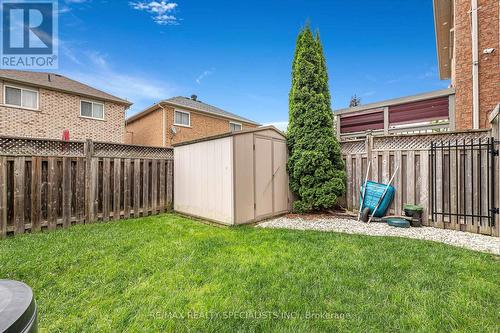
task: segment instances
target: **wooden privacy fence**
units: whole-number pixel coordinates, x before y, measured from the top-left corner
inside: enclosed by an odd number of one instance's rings
[[[88,141],[83,142],[0,137],[0,239],[10,233],[17,234],[69,226],[75,224],[156,214],[171,209],[173,201],[173,150],[168,148],[148,147]]]
[[[359,209],[360,186],[364,183],[368,161],[372,161],[369,179],[387,184],[397,165],[399,166],[393,185],[396,190],[394,200],[390,208],[390,214],[400,215],[404,204],[418,204],[424,207],[423,225],[499,236],[498,214],[494,215],[493,220],[488,221],[488,197],[485,193],[487,151],[473,153],[467,150],[450,153],[440,151],[431,156],[431,142],[469,142],[476,140],[489,141],[492,134],[487,130],[479,130],[464,132],[444,132],[428,134],[376,136],[368,134],[365,139],[341,142],[343,156],[346,164],[347,188],[344,203],[348,210],[355,211]],[[469,217],[461,218],[459,215],[470,210],[476,206],[476,221]],[[498,189],[498,178],[488,193],[494,195]],[[491,164],[492,170],[498,175],[498,163],[497,158]],[[469,163],[465,174],[457,167],[464,163]],[[492,207],[498,206],[498,194]],[[462,180],[458,183],[449,179],[457,179],[457,176]],[[476,186],[469,185],[475,178]],[[480,206],[482,214],[477,214]],[[433,202],[436,204],[433,215]],[[432,163],[433,159],[437,159],[437,163]],[[480,182],[481,172],[484,178]]]

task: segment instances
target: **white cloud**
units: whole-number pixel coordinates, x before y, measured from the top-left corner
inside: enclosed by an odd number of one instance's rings
[[[169,2],[165,0],[160,1],[138,2],[129,2],[129,5],[134,9],[144,11],[151,14],[153,19],[157,24],[162,25],[177,25],[178,21],[177,17],[173,13],[179,4],[173,2]]]
[[[273,122],[265,124],[264,125],[264,126],[268,126],[270,125],[274,126],[280,130],[284,132],[287,130],[288,125],[288,121],[279,121],[277,122]]]
[[[122,70],[114,68],[107,55],[94,51],[82,51],[80,48],[77,53],[68,43],[61,43],[62,47],[61,50],[64,57],[72,63],[72,66],[65,66],[72,68],[61,72],[63,75],[121,98],[128,100],[134,104],[128,114],[133,114],[163,99],[173,96],[176,89],[166,82],[152,77],[148,74],[142,73],[126,73]]]
[[[201,81],[208,76],[213,74],[215,71],[215,69],[210,69],[212,70],[206,70],[201,73],[195,80],[197,84],[201,84]]]

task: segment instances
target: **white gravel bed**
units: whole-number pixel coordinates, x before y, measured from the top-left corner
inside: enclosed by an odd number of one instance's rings
[[[392,236],[434,241],[487,253],[500,254],[500,238],[452,230],[441,229],[429,227],[411,228],[400,228],[392,227],[384,223],[379,223],[373,222],[368,224],[350,219],[342,218],[327,218],[309,219],[280,217],[276,219],[270,220],[259,224],[258,227],[267,228],[279,228],[303,230],[313,230],[329,232],[337,232],[378,236]]]

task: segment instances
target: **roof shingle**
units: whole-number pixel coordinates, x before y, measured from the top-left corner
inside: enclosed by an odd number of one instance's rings
[[[219,108],[202,102],[198,100],[194,100],[190,98],[181,96],[176,97],[171,98],[161,101],[170,104],[176,105],[181,107],[185,107],[203,112],[221,116],[232,119],[240,121],[257,125],[261,125],[256,122],[227,111],[223,110]]]
[[[124,104],[130,106],[132,103],[124,99],[112,95],[79,82],[68,78],[59,74],[44,72],[38,72],[14,70],[4,70],[0,70],[0,79],[17,82],[18,83],[40,87],[48,89],[57,90],[104,100]]]

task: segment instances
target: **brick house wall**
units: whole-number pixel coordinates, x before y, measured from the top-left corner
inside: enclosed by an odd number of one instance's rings
[[[160,108],[158,108],[147,115],[133,122],[126,124],[126,143],[131,144],[137,144],[151,146],[163,146],[162,135],[163,130],[162,121],[162,112]]]
[[[0,135],[7,135],[11,136],[61,139],[64,129],[69,129],[71,140],[83,140],[88,139],[118,143],[125,143],[125,111],[127,107],[121,104],[85,97],[81,97],[73,94],[16,84],[13,86],[26,87],[39,92],[39,110],[32,110],[15,107],[8,107],[3,104],[4,83],[9,84],[8,82],[0,81]],[[93,100],[104,104],[104,120],[92,119],[80,117],[80,102],[82,100]]]
[[[488,115],[500,101],[500,70],[499,19],[499,0],[478,0],[478,22],[479,66],[479,94],[480,128],[489,128]],[[472,65],[471,22],[471,0],[454,0],[454,51],[452,63],[452,85],[456,88],[455,105],[455,116],[457,129],[469,129],[473,127],[472,120],[473,105],[472,94]],[[493,48],[496,50],[491,54],[484,54],[483,50],[487,48]]]
[[[165,130],[166,134],[165,143],[165,147],[172,147],[173,144],[205,137],[229,132],[229,124],[232,120],[214,116],[208,115],[204,113],[191,110],[178,109],[180,110],[190,112],[190,118],[191,126],[187,127],[175,125],[177,132],[174,136],[170,130],[174,124],[174,107],[165,106]],[[159,106],[157,109],[131,122],[126,124],[127,139],[127,143],[132,144],[159,146],[163,145],[162,135],[163,131],[163,111]],[[248,123],[240,122],[243,129],[258,127],[256,125]]]

